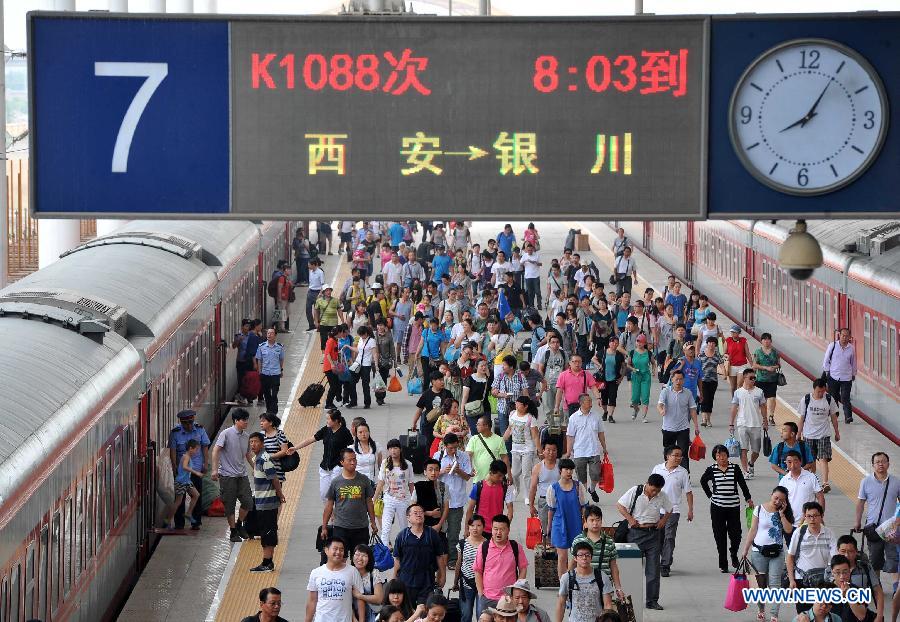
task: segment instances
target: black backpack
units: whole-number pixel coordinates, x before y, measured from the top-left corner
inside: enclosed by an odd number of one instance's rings
[[[278,281],[281,275],[278,271],[273,273],[271,278],[267,284],[267,293],[269,297],[276,298],[278,297]]]
[[[594,577],[591,583],[597,582],[600,594],[600,603],[602,606],[603,592],[603,586],[604,584],[602,568],[605,550],[603,543],[607,536],[605,534],[601,536],[601,552],[599,561],[597,566],[594,570]],[[568,607],[571,611],[573,594],[574,591],[580,589],[577,584],[575,569],[568,571],[569,578],[568,581]]]
[[[491,539],[487,539],[481,544],[480,551],[482,562],[482,567],[486,569],[486,562],[488,554],[488,549]],[[515,563],[516,572],[518,575],[520,550],[518,543],[514,540],[509,540],[509,543],[512,547]]]

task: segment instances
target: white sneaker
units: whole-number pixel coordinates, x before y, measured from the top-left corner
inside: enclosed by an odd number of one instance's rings
[[[754,477],[755,473],[754,465],[749,463],[748,468],[748,472],[750,476],[751,480]]]

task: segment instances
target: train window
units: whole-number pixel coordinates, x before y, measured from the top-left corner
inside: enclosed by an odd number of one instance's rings
[[[9,620],[7,603],[8,601],[9,581],[8,577],[4,576],[0,585],[0,622],[6,622]]]
[[[74,550],[75,538],[74,540],[75,522],[75,518],[73,509],[73,500],[71,496],[66,499],[63,540],[64,554],[63,565],[63,577],[64,593],[68,594],[71,589],[73,578]]]
[[[36,614],[36,618],[47,620],[47,598],[49,589],[51,584],[49,574],[49,564],[51,552],[48,547],[49,541],[49,530],[46,525],[41,529],[40,538],[39,565],[38,573],[37,594],[38,608]],[[57,583],[57,575],[54,573],[52,583]],[[57,517],[53,520],[58,520],[58,512]],[[54,557],[54,561],[59,558]],[[57,568],[56,563],[53,568]]]
[[[889,370],[888,374],[890,381],[895,385],[899,384],[897,375],[898,369],[897,360],[898,362],[897,337],[897,328],[893,325],[890,329],[890,333],[888,351],[888,358]]]
[[[56,512],[53,517],[52,524],[51,542],[53,555],[51,575],[53,580],[51,603],[51,609],[54,613],[57,609],[61,594],[60,552],[62,539],[60,532],[61,528],[61,512]]]
[[[21,562],[17,561],[14,564],[10,573],[9,588],[9,622],[16,622],[20,621],[21,603]]]
[[[112,488],[114,492],[113,497],[113,513],[116,523],[121,512],[122,504],[122,495],[121,472],[122,467],[121,452],[121,435],[115,438],[113,457],[111,464],[113,468],[112,479]]]
[[[871,368],[871,350],[870,346],[871,330],[871,318],[869,313],[864,313],[864,324],[863,347],[863,363],[864,367]]]
[[[879,372],[879,318],[874,316],[872,318],[871,341],[870,347],[871,357],[870,369],[876,376]]]
[[[75,552],[73,581],[77,579],[81,574],[85,566],[84,536],[83,532],[84,526],[84,489],[83,484],[79,481],[77,489],[75,501],[75,513],[74,542]]]
[[[100,549],[106,531],[104,527],[108,520],[104,511],[104,463],[103,458],[99,458],[95,473],[95,489],[94,500],[96,512],[95,543],[94,549],[95,555]]]
[[[33,541],[28,546],[25,558],[24,589],[24,594],[23,607],[26,618],[30,618],[34,616],[35,576],[35,546]]]
[[[105,513],[106,517],[104,534],[108,535],[112,528],[115,522],[114,499],[115,490],[113,480],[113,473],[112,448],[107,446],[105,454],[106,458],[106,465],[104,473],[105,479]]]
[[[85,490],[83,532],[84,564],[83,568],[86,570],[93,555],[94,543],[93,529],[97,519],[93,510],[93,472],[91,471],[86,475]]]
[[[879,374],[884,378],[888,378],[888,365],[887,361],[888,357],[888,344],[887,340],[888,338],[887,323],[882,320],[881,327],[879,363]]]

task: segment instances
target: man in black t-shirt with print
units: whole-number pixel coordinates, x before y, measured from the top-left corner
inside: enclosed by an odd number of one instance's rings
[[[437,420],[429,422],[427,418],[428,413],[437,408],[441,408],[445,400],[453,397],[448,390],[444,388],[444,376],[439,372],[433,372],[430,383],[430,387],[423,392],[416,405],[417,409],[410,429],[418,430],[421,422],[421,431],[427,440],[425,451],[430,447],[434,439],[434,427]]]

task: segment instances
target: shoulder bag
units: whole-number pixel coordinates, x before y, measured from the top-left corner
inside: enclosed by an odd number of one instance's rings
[[[877,532],[877,529],[881,523],[881,519],[882,517],[887,494],[890,484],[890,477],[889,475],[884,484],[885,488],[878,516],[875,522],[864,526],[862,531],[867,540],[876,543],[884,541]]]

